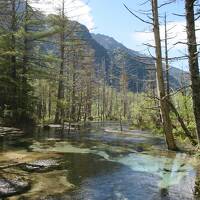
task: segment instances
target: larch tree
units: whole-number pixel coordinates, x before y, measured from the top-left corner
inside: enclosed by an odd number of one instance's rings
[[[60,19],[59,29],[60,27],[60,34],[59,32],[60,41],[59,46],[60,50],[59,54],[60,58],[60,62],[59,79],[58,90],[57,103],[55,119],[55,123],[60,123],[64,116],[64,109],[62,105],[62,101],[64,100],[64,75],[65,57],[65,32],[66,24],[65,7],[65,0],[62,0],[62,6],[60,12],[59,21]]]
[[[6,86],[2,86],[1,91],[3,93],[2,96],[1,109],[9,111],[9,115],[3,117],[8,117],[14,123],[21,120],[25,120],[31,117],[27,115],[26,109],[22,103],[22,87],[24,88],[27,87],[27,82],[24,82],[25,74],[25,65],[27,64],[22,61],[24,57],[21,55],[25,55],[27,50],[22,47],[26,46],[24,44],[22,32],[23,26],[27,20],[26,16],[28,12],[28,2],[24,2],[17,0],[10,0],[8,1],[0,1],[1,12],[0,15],[0,27],[2,35],[0,36],[1,44],[2,44],[0,48],[1,66],[4,67],[4,71],[1,75],[1,81],[3,81]],[[28,99],[26,97],[23,101],[27,103]]]

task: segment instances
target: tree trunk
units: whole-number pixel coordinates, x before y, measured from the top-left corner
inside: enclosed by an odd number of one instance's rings
[[[60,57],[61,61],[60,65],[59,82],[58,90],[57,103],[55,119],[55,123],[61,123],[62,119],[63,121],[64,113],[64,109],[62,104],[62,100],[64,100],[64,70],[65,52],[65,43],[64,45],[65,39],[65,13],[64,15],[65,9],[64,0],[63,0],[62,11],[62,26],[61,24],[62,28],[60,35]]]
[[[112,119],[113,115],[112,111],[113,113],[113,89],[111,84],[110,97],[110,102],[109,113],[108,113],[109,115],[109,119]]]
[[[166,89],[168,97],[170,93],[169,77],[169,69],[168,54],[168,40],[167,25],[167,21],[166,12],[165,14],[165,57],[166,73]]]
[[[153,24],[154,37],[155,41],[156,51],[156,67],[158,86],[158,91],[160,102],[161,112],[163,124],[164,131],[166,140],[167,146],[169,150],[175,150],[177,149],[172,131],[172,126],[170,117],[169,113],[169,109],[167,103],[167,101],[165,97],[165,88],[163,74],[162,56],[161,47],[160,32],[158,14],[158,7],[157,0],[151,0],[152,4]]]
[[[76,74],[75,70],[73,70],[72,81],[72,88],[71,103],[71,112],[70,116],[71,114],[71,118],[75,123],[76,119],[76,104],[75,100],[76,94]],[[75,68],[75,66],[72,67]]]
[[[189,62],[189,67],[191,79],[192,97],[193,101],[193,105],[195,120],[196,124],[197,136],[199,146],[200,144],[200,79],[199,72],[198,55],[197,44],[196,40],[195,25],[194,8],[194,4],[195,0],[185,0],[186,19],[187,23],[187,40],[188,44]]]
[[[168,100],[169,107],[170,105],[171,110],[176,116],[183,130],[186,137],[190,140],[193,145],[197,145],[197,143],[193,137],[192,136],[192,135],[185,124],[184,121],[181,117],[175,106],[169,101]]]
[[[17,88],[16,84],[17,78],[17,71],[16,67],[17,67],[15,51],[16,53],[16,40],[15,33],[17,28],[15,27],[17,26],[16,23],[17,23],[16,20],[16,2],[17,1],[13,0],[11,2],[12,11],[11,28],[12,36],[11,34],[11,38],[12,44],[11,42],[11,47],[13,54],[11,57],[11,76],[12,78],[15,82],[13,86],[12,103],[12,109],[17,109]]]
[[[27,94],[28,96],[27,87],[27,73],[28,57],[28,37],[27,39],[28,27],[27,23],[28,21],[28,0],[26,0],[25,3],[25,17],[24,24],[25,22],[24,29],[25,34],[24,37],[24,49],[23,56],[22,73],[22,80],[21,87],[20,104],[21,108],[26,109],[27,107]]]
[[[52,93],[51,89],[51,85],[49,85],[49,89],[48,102],[48,109],[49,121],[51,118],[52,104],[52,100],[51,97],[52,99],[51,91]]]
[[[77,122],[81,121],[81,114],[82,106],[83,96],[82,98],[83,95],[81,90],[79,105],[78,108],[77,121]]]

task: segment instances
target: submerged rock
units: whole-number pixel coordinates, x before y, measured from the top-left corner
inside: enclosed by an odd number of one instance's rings
[[[53,170],[58,169],[62,166],[61,165],[58,161],[51,159],[47,159],[49,160],[39,160],[29,163],[22,164],[21,167],[24,171],[33,172],[47,172]]]
[[[30,182],[21,177],[18,177],[18,176],[14,178],[2,177],[0,177],[0,197],[6,197],[14,195],[23,193],[30,189]]]
[[[68,180],[68,170],[55,170],[48,172],[44,173],[40,173],[28,174],[31,178],[32,182],[31,183],[31,188],[28,192],[23,194],[16,197],[17,196],[8,199],[10,200],[67,200],[71,200],[72,199],[67,196],[71,194],[69,193],[74,190],[76,187],[75,185],[71,183],[72,182]]]
[[[136,151],[139,152],[143,152],[145,150],[143,146],[138,146],[137,148],[136,146]]]

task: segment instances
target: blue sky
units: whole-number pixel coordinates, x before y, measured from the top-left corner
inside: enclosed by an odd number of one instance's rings
[[[151,31],[151,27],[147,24],[145,24],[132,16],[124,7],[123,4],[124,2],[132,11],[145,10],[149,10],[151,9],[150,5],[146,5],[140,6],[145,0],[96,0],[90,0],[89,5],[91,9],[91,13],[94,23],[94,30],[91,30],[95,33],[100,33],[111,36],[129,48],[139,51],[146,54],[148,53],[147,48],[142,44],[147,42],[153,44],[153,35],[149,33],[143,33]],[[176,41],[185,41],[186,37],[185,28],[185,21],[183,17],[177,17],[173,13],[184,14],[184,1],[179,0],[174,3],[164,7],[159,10],[161,14],[167,13],[168,28],[175,27],[170,33],[170,37],[177,36],[173,39],[169,42],[170,49]],[[170,56],[176,56],[183,55],[187,53],[187,48],[183,45],[178,45],[170,50]],[[172,63],[177,67],[187,70],[187,61],[185,61]],[[164,36],[164,26],[161,27],[161,37]],[[167,1],[165,0],[160,0],[159,3],[161,4]],[[163,24],[163,20],[161,17],[161,26]],[[146,16],[139,15],[144,18]]]
[[[90,0],[89,6],[90,5],[91,6],[93,19],[94,19],[95,27],[94,32],[97,33],[102,33],[113,37],[119,41],[127,45],[130,45],[130,39],[131,34],[134,30],[134,28],[138,26],[140,23],[131,16],[124,7],[121,0]],[[130,0],[126,2],[130,2],[133,0]]]
[[[148,53],[147,49],[142,43],[147,43],[154,44],[153,35],[151,31],[152,27],[149,25],[143,23],[130,14],[124,7],[123,4],[124,3],[132,10],[136,13],[140,10],[149,10],[152,8],[149,4],[141,6],[139,5],[147,0],[66,0],[66,14],[70,19],[78,21],[83,24],[86,25],[91,32],[104,34],[112,37],[118,41],[122,43],[129,48],[140,52],[146,54]],[[184,0],[176,0],[176,3],[163,7],[159,11],[162,16],[165,12],[167,13],[168,23],[167,25],[168,29],[174,28],[170,32],[169,37],[173,37],[175,38],[169,41],[169,48],[171,48],[169,53],[171,57],[176,56],[182,56],[186,54],[187,50],[185,46],[181,44],[175,46],[173,45],[179,41],[186,42],[185,21],[183,17],[177,17],[172,13],[184,14]],[[61,4],[62,0],[37,0],[37,2],[32,4],[32,6],[48,14],[53,12],[57,12]],[[187,61],[178,62],[172,63],[177,67],[187,70]],[[163,18],[160,19],[161,25],[161,38],[164,38],[164,33]],[[159,5],[169,0],[158,0]],[[200,21],[196,21],[197,28],[200,28]],[[198,43],[200,40],[200,35],[197,34]],[[155,50],[151,50],[152,55]],[[146,16],[140,16],[143,18]]]
[[[119,0],[90,0],[89,5],[91,8],[91,12],[94,22],[96,28],[92,31],[96,33],[101,33],[112,36],[119,41],[123,43],[127,46],[131,48],[136,48],[141,49],[141,47],[137,47],[135,43],[134,45],[134,40],[133,36],[134,32],[141,31],[146,31],[150,29],[149,26],[141,22],[137,19],[132,16],[123,6],[123,2],[130,8],[134,11],[141,9],[150,9],[150,7],[144,6],[139,6],[142,1],[140,0],[123,0],[125,1]],[[184,20],[179,17],[178,18],[170,13],[183,13],[183,1],[179,1],[171,6],[165,7],[168,14],[169,21],[179,21]],[[163,8],[160,12],[163,12]],[[164,2],[163,0],[159,2]],[[141,45],[142,43],[144,41],[141,41]]]

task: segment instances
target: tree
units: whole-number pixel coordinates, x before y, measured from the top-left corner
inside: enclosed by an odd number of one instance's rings
[[[1,86],[2,96],[2,100],[0,104],[1,108],[3,111],[4,118],[7,118],[14,123],[17,123],[22,120],[29,120],[30,115],[27,115],[28,111],[27,106],[26,108],[22,105],[22,101],[27,103],[28,98],[22,100],[22,93],[24,92],[24,88],[28,88],[27,86],[27,82],[25,82],[26,73],[25,68],[27,63],[21,61],[25,58],[21,55],[25,55],[27,50],[23,48],[25,40],[22,41],[23,36],[22,31],[24,24],[27,24],[28,10],[28,2],[22,2],[18,0],[10,0],[8,1],[0,2],[1,11],[0,16],[0,27],[2,35],[0,36],[1,44],[2,44],[0,52],[1,61],[0,65],[4,68],[4,72],[1,76],[2,85]]]
[[[64,114],[64,109],[62,105],[62,101],[64,101],[64,75],[65,59],[65,43],[66,27],[67,19],[65,15],[65,0],[62,0],[62,5],[59,18],[57,19],[59,20],[57,25],[58,25],[60,30],[59,33],[60,40],[59,45],[60,50],[59,54],[60,60],[60,64],[59,81],[58,88],[57,103],[55,119],[55,123],[61,123],[61,120],[63,120]]]
[[[185,0],[186,19],[187,25],[186,30],[187,28],[187,35],[188,55],[189,66],[191,81],[192,94],[193,104],[194,114],[195,118],[197,135],[198,143],[200,146],[200,75],[198,59],[198,55],[196,38],[195,25],[194,2],[195,4],[196,0]]]
[[[122,69],[120,81],[120,87],[121,97],[122,109],[123,117],[125,118],[127,115],[127,107],[128,101],[127,103],[128,99],[127,100],[128,96],[127,97],[128,90],[128,80],[126,71],[125,66],[126,68],[125,64],[126,65],[125,61],[122,61]]]
[[[169,63],[168,48],[168,39],[167,24],[167,17],[165,12],[165,57],[166,73],[166,92],[169,97],[170,92],[169,77]]]
[[[124,5],[129,12],[137,18],[143,22],[150,24],[153,28],[154,37],[155,45],[155,50],[156,58],[155,56],[156,64],[156,72],[157,78],[158,92],[160,107],[161,114],[162,118],[163,128],[168,149],[172,150],[176,150],[177,149],[172,131],[172,125],[170,117],[170,112],[167,100],[168,99],[165,90],[165,86],[163,72],[162,54],[161,41],[160,36],[159,17],[158,8],[158,4],[157,0],[151,0],[152,13],[152,17],[149,18],[154,22],[151,22],[144,20],[136,15],[129,9],[128,9],[126,5]]]
[[[169,107],[168,108],[167,100],[166,96],[165,89],[163,74],[162,52],[161,47],[160,30],[159,26],[159,22],[158,5],[157,0],[151,0],[152,7],[153,25],[153,29],[155,42],[156,56],[156,69],[158,85],[158,91],[160,104],[160,108],[162,117],[164,131],[167,145],[169,150],[175,150],[177,149],[172,131],[172,125],[171,123]]]

